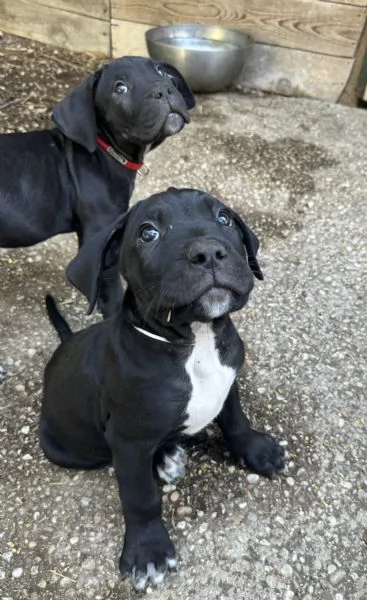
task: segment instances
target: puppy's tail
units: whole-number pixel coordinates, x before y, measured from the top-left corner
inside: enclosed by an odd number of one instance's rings
[[[69,338],[73,333],[69,326],[67,322],[60,313],[57,307],[56,303],[54,299],[51,295],[47,294],[45,300],[46,309],[50,320],[52,324],[56,330],[62,342]]]

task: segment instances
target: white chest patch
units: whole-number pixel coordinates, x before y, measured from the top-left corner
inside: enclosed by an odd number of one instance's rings
[[[201,430],[218,415],[228,394],[236,375],[234,368],[221,364],[218,351],[215,346],[215,337],[211,323],[200,323],[193,326],[195,334],[195,344],[192,352],[186,362],[185,369],[190,379],[192,386],[192,393],[187,408],[187,418],[184,424],[184,433],[193,434]]]

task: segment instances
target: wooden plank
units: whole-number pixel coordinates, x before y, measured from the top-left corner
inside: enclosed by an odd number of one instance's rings
[[[111,0],[111,10],[112,18],[155,25],[184,22],[219,23],[231,27],[244,30],[258,42],[279,45],[283,47],[302,49],[323,54],[348,57],[353,57],[366,16],[366,10],[360,7],[315,0],[248,0],[204,0],[200,2],[193,0]]]
[[[353,59],[325,56],[298,50],[292,50],[260,44],[255,44],[249,58],[248,63],[239,81],[240,85],[248,89],[254,89],[286,95],[307,96],[334,102],[338,101],[349,75],[354,62]],[[139,55],[147,55],[144,36],[145,32],[150,26],[128,21],[113,20],[112,34],[113,46],[113,58],[128,54]]]
[[[350,75],[346,83],[345,88],[340,98],[341,103],[351,106],[356,106],[359,99],[363,98],[365,88],[367,81],[367,20],[365,26],[360,38],[353,65]]]
[[[290,96],[305,96],[333,102],[337,102],[343,90],[353,65],[353,59],[324,56],[297,50],[291,50],[278,47],[255,44],[247,65],[240,80],[246,89],[255,89]]]
[[[97,18],[104,20],[110,20],[110,9],[109,0],[31,0],[29,4],[36,5],[40,5],[46,7],[51,7],[73,13],[85,15],[90,17]],[[1,0],[0,5],[1,7]]]
[[[109,22],[80,15],[69,13],[50,7],[46,9],[45,6],[24,0],[0,0],[0,29],[12,34],[30,38],[37,41],[51,44],[71,50],[83,52],[92,52],[98,55],[109,56],[110,52],[110,26]]]
[[[331,3],[342,4],[357,6],[363,7],[367,7],[367,0],[322,0],[322,1]]]
[[[133,56],[148,56],[148,54],[145,42],[145,32],[152,27],[149,25],[138,23],[133,23],[129,21],[124,21],[112,19],[111,24],[112,48],[112,56],[115,58],[128,55]]]

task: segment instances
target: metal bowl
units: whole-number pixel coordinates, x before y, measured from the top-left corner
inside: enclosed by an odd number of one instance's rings
[[[213,92],[221,90],[232,84],[242,71],[247,53],[253,40],[244,33],[219,26],[209,26],[197,24],[180,24],[178,25],[168,25],[148,30],[145,35],[148,52],[151,58],[167,62],[177,68],[194,92]]]

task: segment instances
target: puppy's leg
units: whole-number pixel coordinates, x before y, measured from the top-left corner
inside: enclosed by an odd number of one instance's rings
[[[230,449],[234,455],[243,460],[248,467],[255,472],[270,478],[276,473],[282,470],[285,466],[284,455],[284,450],[274,438],[269,435],[253,430],[250,425],[249,421],[243,412],[240,403],[237,383],[235,382],[232,387],[221,412],[218,416],[216,420]]]
[[[162,582],[168,569],[176,568],[175,549],[169,537],[161,516],[161,497],[156,483],[153,476],[153,463],[154,447],[151,441],[139,441],[125,440],[114,428],[110,420],[107,425],[105,436],[112,450],[113,456],[113,463],[118,482],[120,496],[126,528],[123,548],[119,564],[120,570],[123,577],[131,576],[132,584],[136,590],[144,590],[149,582],[158,583]]]
[[[187,463],[187,455],[183,448],[173,441],[167,441],[157,450],[154,456],[154,465],[161,480],[167,483],[174,483],[181,479],[185,473],[185,467]]]
[[[46,421],[41,418],[39,426],[39,439],[41,448],[48,459],[59,466],[66,468],[85,469],[97,469],[111,464],[112,456],[108,456],[98,459],[93,460],[79,457],[75,455],[58,442],[49,427]]]

